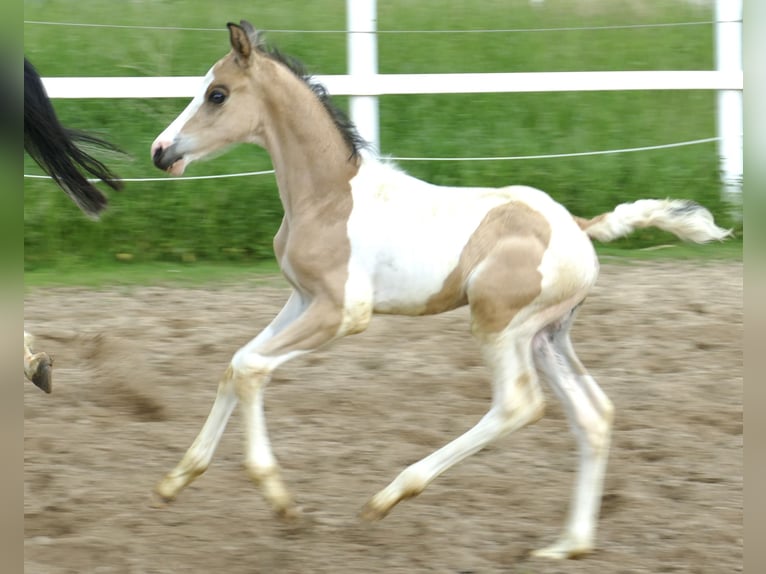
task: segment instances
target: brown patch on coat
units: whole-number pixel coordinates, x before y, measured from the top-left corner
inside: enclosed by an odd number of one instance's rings
[[[350,182],[359,170],[359,157],[352,157],[346,142],[320,101],[307,85],[287,68],[255,52],[265,60],[261,73],[266,72],[261,89],[266,92],[262,103],[267,112],[263,121],[264,141],[273,162],[285,215],[274,244],[277,258],[291,283],[312,298],[325,298],[342,310],[351,249],[346,227],[353,205]]]
[[[350,181],[358,173],[360,158],[351,154],[347,143],[330,115],[310,87],[285,66],[256,50],[251,53],[250,74],[254,68],[259,88],[252,91],[251,108],[264,109],[259,130],[274,165],[280,196],[285,212],[282,223],[274,239],[274,252],[287,280],[311,303],[302,316],[265,344],[260,352],[265,355],[278,355],[296,350],[312,350],[335,338],[342,323],[351,247],[346,225],[353,206]],[[228,67],[227,73],[242,73],[237,67]]]
[[[469,239],[461,254],[458,264],[444,282],[441,290],[427,301],[424,314],[440,313],[470,303],[472,312],[474,330],[483,333],[493,333],[501,331],[519,310],[528,304],[540,293],[542,276],[537,269],[550,240],[550,225],[542,215],[525,204],[513,201],[491,209]],[[473,274],[477,267],[484,262],[484,266],[478,273]]]
[[[260,352],[274,356],[297,350],[311,351],[337,337],[342,324],[351,247],[347,232],[347,224],[353,205],[350,180],[357,174],[361,160],[355,149],[356,136],[344,132],[344,126],[333,113],[321,90],[316,90],[289,62],[262,48],[258,43],[257,34],[251,26],[229,25],[232,51],[216,63],[208,90],[220,90],[228,95],[222,106],[212,103],[206,98],[181,131],[180,138],[206,147],[194,151],[209,154],[240,142],[257,142],[267,150],[272,160],[284,214],[282,223],[273,243],[275,254],[285,277],[309,304],[304,313],[261,347]]]
[[[541,292],[542,275],[538,269],[547,245],[529,237],[514,237],[503,240],[493,252],[486,266],[476,276],[467,290],[472,313],[472,329],[475,334],[491,334],[498,333],[505,329],[517,313],[532,302]]]
[[[179,138],[187,146],[193,141],[195,152],[207,155],[241,142],[257,142],[267,150],[274,166],[281,202],[285,212],[282,224],[274,240],[274,250],[283,272],[291,284],[305,297],[334,317],[338,327],[341,323],[351,248],[346,228],[353,204],[350,181],[359,169],[360,159],[354,148],[356,138],[346,133],[322,95],[290,63],[263,49],[258,43],[258,35],[249,23],[242,26],[229,24],[231,51],[215,64],[208,91],[221,91],[228,95],[222,106],[212,103],[206,98],[182,129]]]

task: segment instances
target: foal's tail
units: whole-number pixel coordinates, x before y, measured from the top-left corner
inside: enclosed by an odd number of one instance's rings
[[[714,222],[713,216],[707,209],[693,201],[687,200],[667,200],[644,199],[631,203],[620,204],[611,212],[605,213],[590,219],[575,217],[576,222],[589,236],[604,243],[624,236],[639,228],[654,227],[673,233],[682,240],[703,243],[713,240],[722,240],[731,235],[732,231],[718,227]]]
[[[77,143],[83,143],[113,151],[122,152],[115,145],[89,134],[62,126],[49,99],[38,73],[25,57],[24,64],[24,139],[25,150],[72,200],[88,215],[96,219],[107,204],[107,199],[102,192],[88,181],[79,171],[81,169],[99,179],[114,190],[122,189],[122,182],[102,163],[81,149]]]

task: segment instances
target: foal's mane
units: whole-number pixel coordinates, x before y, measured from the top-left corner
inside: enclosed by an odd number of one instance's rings
[[[324,85],[314,80],[312,75],[306,69],[303,63],[294,57],[284,54],[275,47],[267,45],[261,32],[258,32],[255,39],[254,46],[259,52],[289,69],[293,74],[305,83],[319,100],[323,107],[329,115],[351,152],[350,159],[355,158],[361,150],[369,148],[369,144],[359,133],[355,125],[348,117],[345,112],[336,106]]]

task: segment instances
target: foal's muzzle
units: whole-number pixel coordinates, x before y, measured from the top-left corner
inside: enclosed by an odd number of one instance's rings
[[[179,153],[176,144],[167,145],[163,143],[155,143],[152,147],[152,159],[155,166],[160,169],[168,172],[174,175],[180,175],[183,173],[185,166],[183,159],[183,154]]]

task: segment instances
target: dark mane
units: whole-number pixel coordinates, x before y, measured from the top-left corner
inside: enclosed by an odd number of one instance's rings
[[[351,158],[356,157],[360,151],[369,147],[369,143],[359,134],[355,125],[348,117],[345,112],[335,105],[325,86],[318,82],[314,81],[312,75],[308,73],[302,62],[291,56],[281,53],[277,48],[266,45],[262,38],[262,34],[259,33],[255,47],[263,54],[287,67],[295,76],[299,78],[309,87],[319,100],[333,121],[351,152]]]

